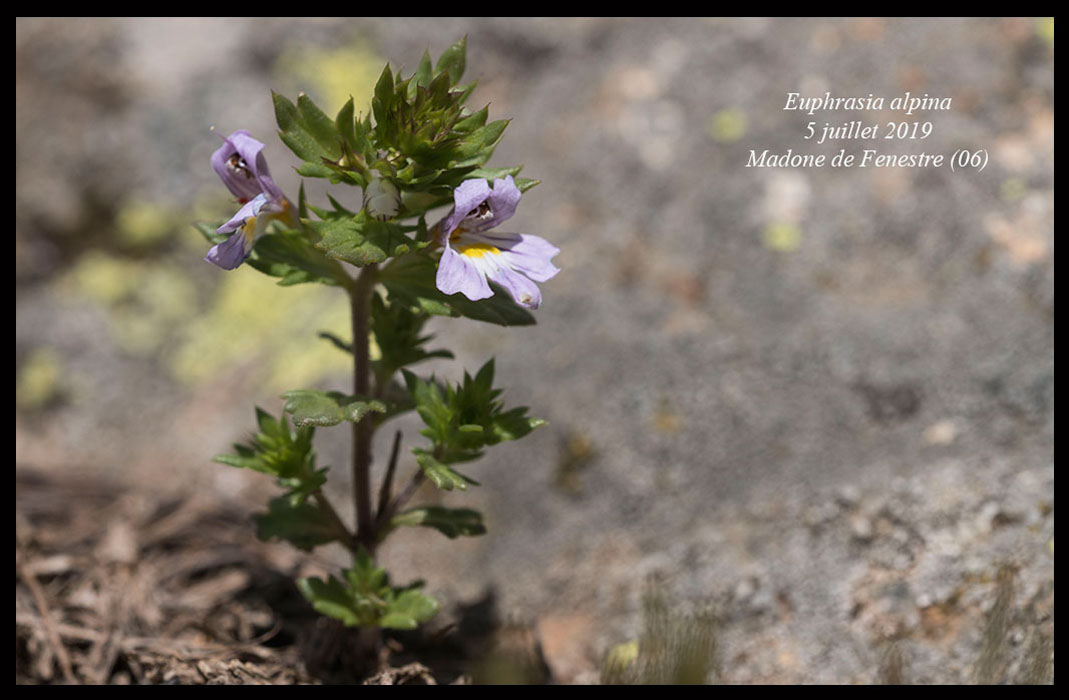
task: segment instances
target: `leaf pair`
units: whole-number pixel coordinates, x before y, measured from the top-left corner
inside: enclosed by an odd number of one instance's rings
[[[493,389],[494,364],[492,358],[473,377],[465,372],[463,382],[455,386],[438,384],[434,379],[424,380],[406,370],[402,370],[409,393],[426,428],[420,432],[432,441],[432,450],[416,448],[417,461],[428,478],[438,487],[446,490],[465,489],[476,481],[457,472],[449,465],[475,459],[482,455],[482,448],[504,441],[518,439],[544,424],[543,420],[526,416],[526,406],[506,410],[498,399],[502,390]]]
[[[298,588],[318,612],[342,621],[347,626],[366,626],[399,629],[415,629],[419,624],[432,618],[439,610],[438,602],[418,590],[421,583],[401,588],[391,587],[384,569],[376,566],[366,551],[360,550],[355,557],[353,566],[343,572],[344,580],[329,575],[328,580],[312,577],[299,579]]]
[[[212,460],[231,466],[250,469],[276,477],[281,485],[289,489],[298,502],[325,482],[324,470],[317,470],[315,453],[312,447],[313,427],[299,427],[295,430],[291,430],[284,415],[278,420],[258,407],[256,412],[259,431],[246,443],[233,445],[236,454],[217,455]]]

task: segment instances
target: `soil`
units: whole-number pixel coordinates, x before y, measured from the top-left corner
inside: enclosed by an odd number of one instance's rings
[[[493,597],[459,609],[455,620],[412,633],[386,635],[377,660],[370,666],[354,662],[355,632],[316,614],[292,583],[311,557],[256,540],[243,513],[235,504],[195,497],[162,498],[98,480],[57,480],[37,471],[19,470],[16,477],[16,684],[235,684],[280,685],[325,683],[406,684],[469,683],[507,630],[497,621]],[[538,663],[541,653],[536,641],[524,652]],[[524,680],[549,680],[542,660],[541,676]]]

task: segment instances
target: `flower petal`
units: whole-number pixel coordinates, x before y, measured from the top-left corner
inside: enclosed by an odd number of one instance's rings
[[[224,143],[211,155],[211,165],[228,189],[241,201],[249,201],[263,190],[254,170],[259,153],[264,148],[264,144],[252,138],[247,131],[236,131],[229,136],[223,139]]]
[[[490,195],[490,187],[484,179],[479,178],[462,182],[454,191],[454,208],[438,227],[440,236],[446,239],[468,215],[471,211],[478,208]]]
[[[274,199],[284,196],[272,179],[263,154],[264,144],[255,139],[246,130],[237,130],[224,139],[224,144],[214,152],[211,158],[211,165],[231,192],[242,201],[249,200],[262,192]]]
[[[521,272],[533,280],[539,282],[546,282],[558,273],[559,269],[549,261],[559,253],[559,249],[541,237],[525,234],[498,232],[493,233],[469,234],[464,238],[482,241],[499,249],[504,261],[511,267]]]
[[[228,221],[217,229],[217,233],[222,234],[229,233],[243,227],[246,221],[250,218],[257,216],[260,212],[269,202],[267,196],[261,193],[257,195],[250,201],[243,205],[235,215]]]
[[[493,259],[487,263],[487,275],[490,280],[502,286],[512,297],[516,303],[527,308],[536,309],[540,306],[542,298],[540,290],[536,284],[525,276],[509,267],[501,254],[492,256],[488,255],[482,259]]]
[[[485,230],[499,225],[513,216],[521,197],[521,192],[515,184],[512,176],[508,175],[503,179],[494,180],[492,193],[488,196],[493,214],[493,219],[487,225],[474,230]]]
[[[235,231],[227,240],[212,247],[204,259],[223,269],[230,270],[234,269],[241,265],[251,252],[251,237],[246,235],[245,231]]]
[[[445,294],[450,295],[461,292],[469,299],[474,301],[491,297],[493,293],[484,275],[471,260],[457,252],[447,245],[444,249],[438,268],[436,278],[436,287]]]

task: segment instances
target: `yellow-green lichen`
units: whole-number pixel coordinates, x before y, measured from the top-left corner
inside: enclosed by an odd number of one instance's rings
[[[762,240],[765,247],[770,250],[783,253],[794,252],[800,248],[802,240],[802,231],[796,224],[785,222],[771,222],[762,233]]]
[[[149,247],[161,241],[175,232],[175,221],[180,220],[175,214],[164,207],[147,201],[128,201],[119,211],[116,217],[116,233],[120,242],[131,247]]]
[[[100,251],[92,251],[83,256],[68,274],[61,286],[71,297],[95,302],[107,312],[111,336],[122,350],[133,355],[149,357],[163,348],[185,321],[197,314],[196,289],[183,269],[169,263],[128,260]]]
[[[52,348],[37,348],[27,357],[18,371],[16,381],[16,403],[19,408],[26,410],[35,410],[43,407],[60,394],[62,367],[59,355]]]
[[[280,288],[273,279],[245,268],[225,274],[208,309],[190,323],[182,341],[168,357],[168,364],[175,376],[184,382],[195,383],[211,380],[228,371],[240,368],[250,371],[273,390],[283,390],[313,385],[327,375],[346,370],[350,361],[347,356],[314,336],[319,329],[344,333],[349,321],[345,294],[315,284]]]
[[[363,41],[357,40],[347,45],[332,49],[311,47],[291,48],[280,56],[276,65],[276,75],[282,84],[295,84],[296,88],[307,92],[320,102],[319,106],[328,114],[334,115],[351,96],[355,98],[356,111],[366,110],[382,67],[383,59]]]
[[[735,143],[745,135],[747,130],[747,120],[745,112],[737,108],[727,108],[719,111],[710,118],[707,127],[707,131],[711,138],[718,143],[727,144]]]
[[[1054,43],[1054,17],[1045,17],[1037,19],[1036,24],[1036,32],[1038,36],[1050,46],[1053,47]]]

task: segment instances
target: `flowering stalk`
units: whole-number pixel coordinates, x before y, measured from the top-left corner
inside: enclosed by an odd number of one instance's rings
[[[286,392],[279,419],[257,408],[258,434],[216,461],[273,475],[285,492],[256,518],[260,538],[285,540],[306,551],[333,541],[352,552],[352,565],[337,577],[299,579],[299,589],[318,611],[360,630],[354,644],[373,658],[382,628],[412,629],[436,614],[439,604],[413,585],[395,587],[373,558],[384,539],[398,527],[429,527],[450,538],[485,534],[482,515],[471,509],[430,504],[408,506],[425,483],[446,491],[463,491],[479,482],[456,469],[499,442],[521,438],[543,423],[521,408],[506,409],[494,384],[494,360],[454,385],[413,373],[412,367],[428,359],[452,359],[448,349],[428,350],[424,326],[431,316],[459,317],[506,326],[534,324],[530,311],[543,303],[540,286],[559,272],[551,261],[559,249],[538,236],[494,230],[514,214],[524,193],[538,182],[517,176],[521,168],[485,168],[508,122],[487,122],[488,107],[473,112],[464,105],[475,84],[459,84],[465,67],[466,41],[452,45],[433,66],[426,52],[415,73],[406,79],[386,67],[376,86],[369,113],[356,115],[352,98],[332,120],[303,93],[294,103],[282,95],[273,95],[281,139],[302,161],[298,174],[362,188],[360,212],[349,211],[328,193],[329,209],[305,201],[303,184],[295,206],[272,180],[262,144],[245,131],[234,131],[212,156],[211,165],[241,207],[223,226],[197,226],[213,245],[205,259],[228,271],[247,265],[279,280],[279,284],[317,283],[342,288],[350,299],[352,341],[320,333],[353,359],[352,393],[306,389]],[[324,494],[329,468],[318,466],[312,444],[315,429],[351,423],[354,527],[347,526]],[[418,412],[428,444],[412,448],[416,468],[400,492],[393,493],[401,439],[398,431],[383,475],[372,474],[372,436],[383,422],[411,410]],[[375,478],[381,478],[375,505],[371,489]],[[441,209],[437,222],[428,227],[427,216]],[[371,359],[371,337],[381,352]]]

